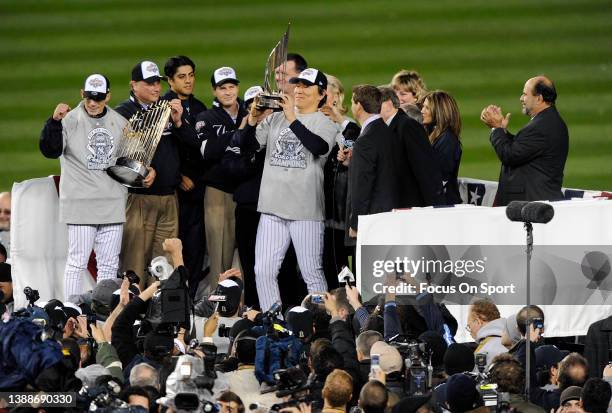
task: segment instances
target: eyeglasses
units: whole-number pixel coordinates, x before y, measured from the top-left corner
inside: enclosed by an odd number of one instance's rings
[[[11,210],[9,209],[0,209],[0,214],[4,214],[9,215],[11,214]]]

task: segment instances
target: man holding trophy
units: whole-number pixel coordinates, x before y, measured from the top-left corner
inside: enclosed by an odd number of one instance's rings
[[[326,102],[327,77],[317,69],[309,68],[288,81],[295,85],[294,96],[284,93],[275,95],[267,91],[263,100],[258,97],[250,112],[243,132],[241,145],[247,147],[265,148],[266,154],[257,210],[262,213],[257,232],[255,269],[257,288],[261,309],[265,311],[280,298],[277,278],[280,267],[290,242],[294,244],[298,262],[309,292],[326,291],[327,286],[322,267],[324,224],[323,167],[337,134],[337,127],[329,118],[317,110]],[[271,114],[257,126],[258,118],[262,116],[268,107],[261,102],[277,103],[283,111]]]

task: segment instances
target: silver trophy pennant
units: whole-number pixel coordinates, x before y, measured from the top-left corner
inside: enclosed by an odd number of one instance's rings
[[[148,170],[164,130],[167,126],[171,113],[169,101],[161,100],[146,109],[135,113],[129,120],[123,131],[122,138],[116,153],[114,164],[107,169],[107,173],[114,179],[125,186],[138,188],[143,186],[143,181],[148,174]]]
[[[289,80],[285,78],[285,69],[287,62],[287,57],[290,23],[286,31],[270,53],[266,65],[263,86],[263,93],[260,94],[257,103],[257,108],[261,110],[266,109],[276,109],[280,108],[279,101],[282,100],[281,95],[282,91],[279,84],[283,84]],[[276,72],[276,68],[280,68],[279,73],[279,78],[277,83]]]

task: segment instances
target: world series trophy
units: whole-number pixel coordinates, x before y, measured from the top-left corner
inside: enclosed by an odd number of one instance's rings
[[[263,86],[263,93],[261,93],[256,101],[257,109],[261,110],[268,109],[280,109],[279,101],[282,101],[280,84],[284,84],[289,79],[285,79],[285,69],[287,62],[288,41],[289,37],[290,23],[287,29],[279,41],[270,53],[266,65]],[[280,66],[278,81],[277,83],[276,70]]]
[[[122,138],[117,149],[114,163],[107,168],[107,173],[115,180],[127,187],[142,188],[143,182],[147,175],[149,167],[164,130],[168,123],[171,113],[169,101],[161,100],[145,109],[135,113],[129,120],[123,131]]]

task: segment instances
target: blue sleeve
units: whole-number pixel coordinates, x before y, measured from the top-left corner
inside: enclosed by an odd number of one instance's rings
[[[389,339],[400,334],[401,334],[401,330],[398,312],[397,311],[397,305],[395,301],[390,301],[385,304],[384,311],[384,336],[385,340]]]
[[[417,303],[419,306],[419,310],[426,322],[428,330],[434,331],[440,334],[444,338],[448,346],[455,341],[449,327],[445,322],[443,317],[442,312],[438,306],[434,301],[432,295],[427,293],[421,293],[416,297]]]
[[[369,313],[366,308],[362,306],[362,307],[358,308],[355,313],[355,316],[359,322],[360,328],[363,328],[367,322],[370,314]]]

